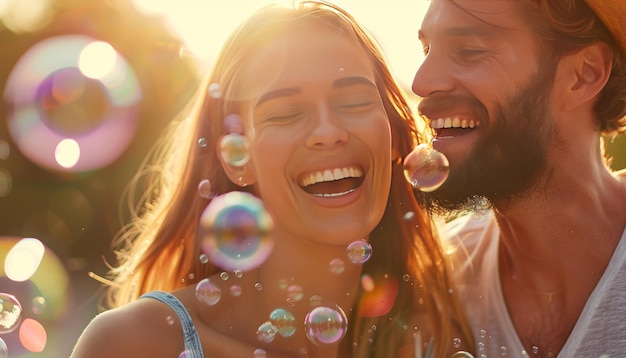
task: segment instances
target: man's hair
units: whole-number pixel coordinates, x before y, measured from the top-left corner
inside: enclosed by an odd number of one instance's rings
[[[538,36],[545,44],[549,55],[556,56],[567,55],[599,41],[607,43],[612,53],[612,69],[609,80],[599,95],[594,110],[597,116],[597,128],[602,134],[610,136],[626,132],[626,61],[625,57],[626,49],[621,48],[605,25],[583,0],[528,0],[536,6],[529,6],[528,21],[535,26]]]

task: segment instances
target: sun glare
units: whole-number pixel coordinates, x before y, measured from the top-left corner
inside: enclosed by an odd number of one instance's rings
[[[239,23],[257,9],[271,3],[288,4],[292,0],[187,0],[183,1],[165,0],[132,0],[138,11],[165,17],[172,31],[184,40],[186,47],[181,54],[195,58],[203,69],[208,68],[228,35]],[[334,0],[333,2],[350,12],[374,35],[381,45],[389,61],[395,77],[405,88],[409,88],[418,65],[423,59],[417,36],[419,25],[429,3],[428,0]]]

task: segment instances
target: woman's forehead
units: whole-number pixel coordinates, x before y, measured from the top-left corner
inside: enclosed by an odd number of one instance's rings
[[[341,76],[360,76],[368,78],[374,81],[375,76],[373,64],[368,54],[354,34],[342,31],[333,26],[319,22],[306,22],[300,26],[295,26],[277,36],[273,41],[269,41],[265,47],[257,50],[246,59],[246,63],[242,68],[239,74],[239,89],[237,97],[254,97],[271,87],[294,86],[309,83],[331,83]]]

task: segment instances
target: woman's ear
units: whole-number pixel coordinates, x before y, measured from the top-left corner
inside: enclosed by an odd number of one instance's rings
[[[594,98],[599,94],[606,84],[610,76],[612,68],[612,55],[609,47],[606,43],[598,42],[580,50],[574,54],[563,59],[568,63],[565,65],[569,70],[571,80],[569,88],[569,95],[564,104],[566,109],[571,110],[577,106]]]
[[[250,156],[248,139],[243,135],[239,134],[228,134],[221,137],[217,144],[217,155],[222,166],[226,174],[231,181],[238,186],[243,187],[256,183],[256,179],[254,175],[253,166],[249,160]]]

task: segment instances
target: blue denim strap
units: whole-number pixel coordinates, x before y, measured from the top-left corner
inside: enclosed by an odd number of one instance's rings
[[[174,296],[166,292],[158,291],[153,291],[144,294],[140,297],[145,298],[152,298],[164,303],[171,307],[177,315],[180,321],[183,330],[185,354],[179,357],[192,358],[202,358],[204,357],[200,340],[192,320],[184,305]]]

